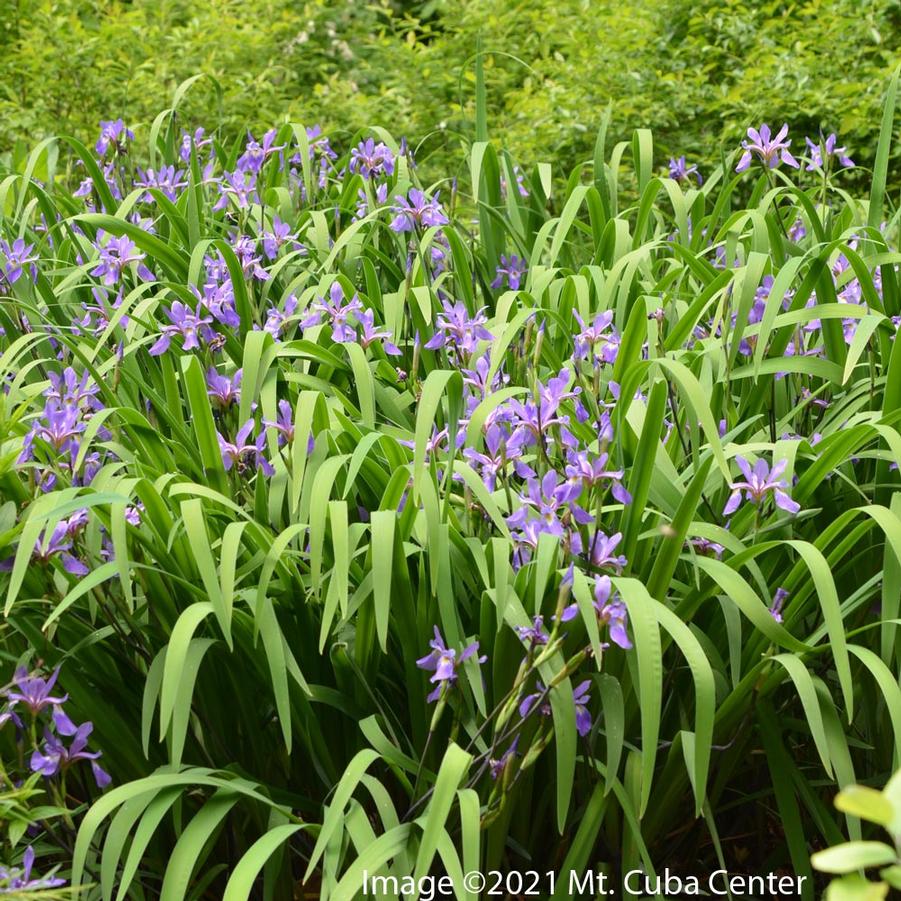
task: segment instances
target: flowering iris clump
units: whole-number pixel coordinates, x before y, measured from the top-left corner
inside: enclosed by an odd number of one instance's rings
[[[699,174],[708,164],[673,157],[667,179],[635,200],[633,178],[604,178],[546,197],[546,169],[529,181],[505,154],[480,172],[486,184],[425,188],[409,144],[365,137],[343,147],[318,127],[284,126],[238,137],[192,127],[180,136],[170,113],[147,160],[123,121],[104,123],[97,153],[72,184],[8,178],[0,234],[0,594],[4,659],[62,659],[73,702],[58,686],[60,671],[16,672],[0,707],[0,791],[37,791],[61,811],[56,834],[35,814],[37,856],[58,845],[74,876],[133,893],[129,873],[167,873],[173,837],[208,823],[222,797],[236,804],[219,841],[200,842],[186,892],[230,895],[263,846],[237,826],[270,824],[286,851],[251,888],[273,898],[296,892],[301,858],[324,895],[335,885],[352,894],[358,838],[412,835],[424,855],[418,829],[456,791],[440,833],[441,865],[451,868],[461,834],[498,852],[556,866],[575,834],[628,862],[646,825],[648,863],[671,853],[662,830],[728,795],[737,833],[758,820],[742,808],[776,761],[796,759],[795,786],[824,821],[822,749],[809,749],[795,672],[768,651],[791,592],[791,641],[779,648],[817,675],[817,702],[836,732],[846,720],[826,710],[832,701],[866,703],[856,673],[898,663],[887,630],[896,506],[899,401],[890,364],[901,314],[897,218],[877,194],[861,204],[832,180],[851,159],[833,136],[812,143],[801,171],[785,127],[750,129],[737,168],[781,168],[786,190]],[[100,763],[114,759],[117,777],[152,777],[161,795],[110,793],[76,837],[74,818],[110,780]],[[855,768],[889,740],[878,707],[855,720]],[[518,825],[532,809],[557,817],[556,827]],[[734,456],[737,474],[722,493],[719,469]],[[319,829],[323,851],[300,830],[301,818]],[[604,173],[634,164],[619,148]],[[14,880],[34,881],[20,850]],[[746,604],[750,589],[769,600],[757,612]],[[113,832],[87,835],[110,812]]]

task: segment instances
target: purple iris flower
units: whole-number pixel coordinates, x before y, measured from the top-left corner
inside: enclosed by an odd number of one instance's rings
[[[279,446],[289,443],[293,441],[295,429],[291,407],[289,402],[283,399],[278,402],[278,413],[276,421],[263,419],[263,425],[268,428],[274,428],[278,433],[278,442]],[[308,452],[312,453],[312,447],[310,447]],[[309,441],[313,441],[312,434]]]
[[[787,480],[780,478],[786,467],[788,461],[780,460],[771,469],[764,459],[758,459],[753,467],[745,458],[738,456],[735,461],[746,480],[731,483],[732,492],[723,511],[724,515],[731,515],[741,504],[743,490],[747,501],[759,506],[772,493],[776,506],[794,515],[800,510],[800,505],[793,501],[784,489],[788,487]]]
[[[196,148],[198,155],[202,149],[212,145],[212,138],[204,138],[205,129],[198,126],[193,135],[185,131],[182,135],[179,150],[179,155],[183,162],[190,163],[192,147]]]
[[[91,275],[103,279],[103,283],[107,286],[114,286],[121,280],[123,272],[132,262],[137,264],[136,270],[139,277],[146,281],[152,281],[156,278],[143,263],[145,257],[144,253],[137,251],[135,243],[128,236],[112,237],[104,244],[100,243],[104,236],[104,232],[100,232],[95,247],[99,250],[100,258],[99,264],[91,271]]]
[[[294,294],[290,294],[285,301],[284,309],[280,310],[275,306],[268,308],[266,321],[263,326],[263,330],[267,332],[277,341],[279,340],[283,331],[286,327],[289,319],[296,312],[298,305],[298,300]]]
[[[517,191],[521,197],[529,197],[530,194],[524,183],[524,175],[518,165],[513,165],[513,172]],[[507,196],[507,181],[506,177],[503,173],[500,178],[501,195],[505,200]]]
[[[0,729],[8,722],[12,722],[16,728],[20,732],[24,731],[24,725],[21,719],[12,707],[11,705],[6,711],[0,713]]]
[[[457,670],[466,660],[479,653],[479,643],[475,641],[464,649],[458,658],[456,648],[447,648],[437,626],[435,626],[435,638],[429,642],[430,652],[415,662],[419,668],[435,673],[429,681],[435,684],[435,690],[425,699],[430,703],[437,701],[445,684],[450,685],[457,681]],[[478,663],[484,663],[488,658],[484,656],[477,657]]]
[[[68,535],[68,523],[63,520],[56,524],[48,539],[46,531],[36,540],[32,555],[32,559],[44,565],[49,564],[54,556],[58,555],[65,570],[73,575],[84,576],[89,573],[88,567],[71,553],[73,545]]]
[[[244,474],[249,467],[260,469],[266,477],[274,475],[275,470],[263,454],[266,442],[265,431],[261,430],[253,443],[247,443],[254,428],[254,419],[249,419],[237,432],[234,443],[227,441],[221,434],[217,433],[224,469],[229,472],[235,466],[240,474]]]
[[[361,326],[359,342],[364,349],[369,347],[373,342],[380,342],[386,354],[394,356],[402,355],[400,349],[389,340],[392,336],[390,330],[374,327],[374,312],[368,308],[355,315]]]
[[[531,467],[517,459],[519,452],[515,450],[511,452],[506,446],[505,430],[496,422],[488,426],[485,436],[485,453],[478,452],[473,448],[466,448],[463,452],[466,459],[480,470],[483,482],[490,492],[495,490],[497,478],[505,469],[508,463],[513,462],[516,474],[522,478],[534,478],[535,474]]]
[[[560,479],[556,472],[549,470],[540,481],[536,479],[526,480],[527,495],[519,495],[522,506],[506,519],[508,524],[516,528],[521,527],[528,518],[532,518],[532,512],[536,513],[542,524],[542,531],[550,535],[564,536],[565,530],[561,517],[568,521],[570,517],[580,524],[587,524],[593,521],[592,517],[575,503],[581,492],[581,486]]]
[[[90,760],[95,782],[100,789],[110,784],[112,778],[95,762],[102,756],[100,752],[90,752],[86,750],[88,738],[93,730],[93,723],[87,721],[76,728],[69,747],[65,747],[61,739],[45,728],[43,749],[35,749],[32,754],[30,764],[31,771],[49,778],[80,760]]]
[[[770,614],[777,623],[783,623],[782,610],[784,603],[790,595],[783,587],[778,587],[774,595],[772,603],[769,609]]]
[[[688,165],[685,156],[683,155],[678,158],[670,158],[669,163],[669,177],[674,180],[681,183],[689,180],[693,176],[695,177],[699,186],[704,182],[696,164]]]
[[[524,697],[519,706],[519,713],[521,718],[524,719],[529,715],[536,704],[547,692],[547,688],[539,679],[536,683],[537,691]],[[543,716],[551,716],[551,707],[545,696],[545,699],[538,708],[539,713]]]
[[[59,407],[55,401],[48,401],[43,414],[43,419],[34,424],[23,442],[23,448],[17,462],[23,463],[33,459],[33,443],[35,438],[39,438],[51,445],[58,454],[68,450],[74,439],[85,430],[87,424],[80,418],[78,409],[70,407]]]
[[[802,219],[798,217],[788,231],[788,236],[791,241],[797,242],[803,239],[807,233],[806,228]]]
[[[310,306],[311,313],[301,322],[301,327],[305,329],[320,324],[323,314],[328,318],[332,327],[332,340],[338,343],[351,343],[356,341],[356,331],[348,324],[348,318],[351,313],[358,313],[364,309],[358,295],[354,294],[352,298],[348,303],[344,304],[344,292],[340,282],[334,282],[329,291],[329,302],[322,297]]]
[[[145,171],[138,168],[138,178],[135,182],[135,186],[149,189],[153,188],[158,190],[171,201],[176,201],[179,190],[187,186],[187,182],[184,171],[176,169],[174,165],[162,166],[159,171],[149,168]],[[148,191],[142,198],[144,202],[149,203],[153,202],[153,196]]]
[[[13,284],[20,278],[27,267],[30,273],[32,281],[37,281],[37,269],[36,262],[38,258],[33,252],[34,244],[26,244],[23,238],[17,238],[11,244],[0,239],[0,253],[5,259],[2,272],[9,284]]]
[[[215,367],[210,367],[206,376],[206,380],[208,396],[220,410],[224,410],[240,402],[242,373],[242,369],[238,369],[232,377],[222,375],[216,371]]]
[[[789,151],[791,140],[786,140],[788,133],[788,125],[784,124],[776,135],[772,137],[769,125],[765,123],[760,126],[759,131],[751,126],[747,131],[749,141],[743,140],[741,144],[744,152],[736,168],[737,173],[745,171],[751,166],[752,157],[756,155],[764,165],[770,168],[775,168],[782,162],[793,168],[799,168],[799,164]]]
[[[278,216],[274,216],[272,222],[270,231],[261,234],[263,248],[265,255],[271,260],[276,258],[281,247],[287,244],[292,243],[296,249],[303,251],[303,246],[296,241],[296,234],[292,232],[290,224],[282,221]]]
[[[437,626],[434,626],[434,639],[428,643],[432,651],[416,661],[416,666],[424,670],[434,672],[429,682],[436,684],[436,688],[427,696],[428,703],[438,700],[445,684],[451,686],[457,679],[457,669],[468,659],[478,654],[479,642],[472,642],[458,656],[456,649],[446,647],[444,640]],[[476,658],[480,664],[486,662],[487,658],[485,655]]]
[[[319,124],[306,128],[306,135],[309,146],[309,155],[311,160],[318,156],[324,159],[333,160],[337,158],[337,154],[331,147],[329,138],[323,134],[322,128]],[[301,162],[298,159],[291,162]]]
[[[47,374],[51,385],[43,393],[44,397],[64,408],[90,410],[96,411],[102,409],[102,404],[97,397],[99,393],[99,386],[89,383],[91,377],[89,372],[85,370],[80,377],[72,367],[66,367],[61,374],[52,371]]]
[[[576,710],[576,725],[578,734],[582,737],[586,736],[590,732],[592,725],[592,718],[587,708],[589,700],[590,680],[585,680],[573,689],[573,700]]]
[[[258,142],[250,135],[243,154],[237,161],[237,168],[243,172],[258,174],[266,161],[270,156],[284,149],[285,145],[274,146],[277,133],[277,129],[272,129],[264,135],[262,143]]]
[[[815,143],[809,138],[805,138],[810,155],[810,161],[806,167],[807,172],[818,169],[824,170],[832,158],[837,158],[841,167],[850,168],[855,166],[853,160],[847,155],[845,147],[836,147],[837,139],[836,134],[832,133],[821,143]]]
[[[420,190],[416,188],[410,188],[407,197],[396,195],[396,203],[392,210],[395,216],[390,225],[391,230],[399,233],[415,231],[417,228],[424,227],[442,226],[448,224],[448,219],[439,203],[437,193],[434,198],[429,198]]]
[[[256,251],[256,239],[247,235],[238,235],[231,245],[241,265],[245,278],[254,278],[261,281],[266,281],[271,276],[260,266],[261,257]]]
[[[695,537],[688,540],[688,543],[694,548],[696,552],[706,556],[711,556],[720,559],[725,550],[724,546],[707,538],[699,537]]]
[[[543,616],[536,614],[530,626],[517,626],[515,630],[520,639],[531,648],[548,644],[549,636],[544,627]]]
[[[519,734],[514,739],[509,747],[499,759],[489,758],[489,765],[492,779],[497,780],[502,776],[507,766],[508,762],[516,756]]]
[[[576,442],[568,430],[569,417],[558,412],[562,400],[577,396],[578,390],[566,391],[569,379],[567,371],[563,369],[558,376],[550,379],[546,385],[541,383],[537,385],[538,403],[530,399],[524,403],[516,399],[512,399],[505,405],[513,414],[512,421],[513,431],[508,443],[508,449],[518,452],[522,449],[537,444],[539,440],[543,441],[553,427],[559,427],[561,440],[564,445],[575,446]]]
[[[515,255],[508,256],[501,254],[500,263],[496,269],[496,276],[490,285],[494,289],[500,289],[506,283],[510,290],[519,290],[522,280],[527,268],[526,260]]]
[[[609,576],[596,575],[595,579],[593,607],[600,623],[608,627],[610,639],[621,648],[628,650],[633,646],[626,631],[628,616],[627,608],[613,591]],[[575,618],[578,613],[578,605],[574,603],[565,608],[561,616],[561,622],[567,622]]]
[[[631,501],[631,496],[622,484],[621,480],[624,475],[624,470],[610,470],[606,468],[610,456],[605,452],[596,457],[587,451],[570,452],[565,472],[570,481],[590,489],[599,484],[610,482],[612,495],[621,503],[628,505]]]
[[[592,724],[592,718],[587,708],[589,700],[590,680],[585,680],[573,689],[573,700],[576,710],[576,726],[579,735],[584,737],[590,732]],[[547,692],[547,687],[539,680],[536,684],[537,691],[525,697],[520,704],[519,710],[520,716],[524,719],[530,714],[537,703]],[[537,710],[543,716],[551,716],[551,704],[545,700]]]
[[[586,325],[578,312],[573,309],[573,315],[582,330],[574,336],[574,358],[586,360],[591,356],[595,364],[604,363],[613,364],[616,360],[620,343],[620,336],[612,325],[614,315],[612,311],[604,311],[596,316],[590,325]]]
[[[60,667],[56,668],[47,680],[37,675],[32,675],[23,667],[18,667],[13,678],[14,688],[7,692],[7,699],[11,707],[20,704],[28,709],[35,716],[46,707],[60,705],[66,702],[68,695],[54,696],[51,693],[59,675]]]
[[[608,536],[603,532],[597,531],[592,537],[589,548],[588,557],[591,563],[597,568],[610,567],[619,573],[626,566],[628,561],[624,555],[615,555],[615,551],[622,538],[622,533],[618,532]]]
[[[213,316],[215,320],[230,328],[239,328],[241,323],[235,307],[234,289],[230,277],[219,283],[211,281],[204,284],[202,292],[194,285],[190,286],[192,292],[200,302]]]
[[[171,323],[161,328],[161,336],[148,352],[152,355],[160,355],[168,351],[173,337],[179,334],[183,339],[182,350],[187,351],[199,348],[201,340],[208,344],[216,337],[211,326],[212,318],[202,314],[202,305],[198,304],[196,311],[192,312],[190,308],[179,301],[175,301],[170,310],[166,311]]]
[[[132,131],[126,127],[124,121],[120,119],[109,121],[100,120],[100,136],[95,147],[96,153],[101,157],[105,156],[111,145],[116,153],[125,153],[127,141],[135,139]]]
[[[392,175],[395,167],[395,156],[383,142],[375,143],[374,139],[368,138],[352,150],[350,159],[349,168],[352,173],[358,172],[365,178],[373,178]]]
[[[436,315],[435,335],[423,346],[427,349],[434,350],[448,345],[456,351],[468,354],[474,351],[479,341],[485,340],[492,341],[494,336],[486,329],[487,318],[484,314],[485,307],[479,310],[471,318],[465,305],[460,301],[453,303],[444,299],[442,312]]]
[[[30,892],[61,887],[66,884],[66,880],[51,873],[43,877],[37,876],[31,878],[35,859],[35,852],[33,847],[29,846],[23,854],[22,867],[14,867],[10,868],[0,865],[0,894],[14,895],[23,890]]]
[[[252,172],[241,171],[225,172],[219,182],[220,196],[213,208],[214,212],[227,208],[230,198],[234,200],[239,209],[246,209],[253,203],[260,202],[257,193],[256,176]]]

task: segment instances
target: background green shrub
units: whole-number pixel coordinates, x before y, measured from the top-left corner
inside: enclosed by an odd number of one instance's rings
[[[901,4],[895,0],[734,0],[597,2],[593,0],[534,0],[513,4],[501,0],[362,3],[276,0],[4,0],[0,39],[0,151],[31,144],[46,133],[93,136],[98,119],[122,115],[135,125],[148,124],[183,80],[201,71],[216,78],[221,89],[195,87],[182,111],[188,119],[207,120],[214,111],[226,130],[259,129],[285,118],[321,123],[335,136],[378,122],[425,145],[419,156],[445,175],[458,139],[469,136],[473,101],[473,57],[478,39],[492,54],[486,61],[493,127],[524,163],[554,157],[567,169],[590,156],[601,110],[612,104],[612,139],[622,139],[639,126],[653,129],[659,153],[707,157],[720,141],[732,147],[748,124],[766,118],[791,121],[797,144],[803,131],[838,130],[860,164],[872,162],[885,78],[901,49]]]

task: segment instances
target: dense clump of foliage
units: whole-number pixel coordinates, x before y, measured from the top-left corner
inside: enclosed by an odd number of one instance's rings
[[[752,120],[789,120],[812,135],[835,131],[856,136],[859,165],[872,166],[883,86],[901,51],[901,6],[884,0],[704,0],[690,4],[675,0],[501,2],[462,0],[351,2],[268,0],[90,0],[10,0],[10,13],[0,23],[0,152],[19,146],[22,157],[37,138],[62,133],[87,138],[100,118],[123,116],[132,124],[149,124],[179,83],[201,71],[213,79],[196,88],[181,110],[187,121],[202,125],[215,110],[218,124],[230,137],[263,130],[280,121],[318,121],[335,136],[385,122],[415,145],[424,142],[418,158],[436,178],[458,173],[460,139],[472,139],[474,55],[479,40],[487,55],[489,101],[495,111],[494,126],[517,157],[531,165],[553,157],[562,176],[591,156],[599,111],[612,105],[611,138],[628,138],[635,127],[651,128],[665,155],[689,154],[718,160]]]
[[[324,897],[353,898],[368,874],[448,874],[457,884],[472,869],[629,872],[790,869],[813,882],[809,852],[866,833],[857,817],[831,811],[831,795],[856,781],[885,783],[900,759],[899,618],[901,599],[899,220],[885,195],[897,86],[892,80],[867,191],[846,190],[857,152],[834,138],[760,125],[719,161],[677,157],[662,166],[649,130],[614,145],[604,119],[592,158],[561,189],[549,164],[524,167],[488,140],[484,77],[477,66],[475,137],[458,181],[440,188],[421,182],[412,147],[377,129],[339,143],[318,126],[283,125],[256,139],[180,127],[191,84],[143,131],[111,118],[90,150],[73,137],[42,142],[0,185],[0,515],[2,883],[57,892],[90,882],[87,897],[290,898],[300,880]],[[79,176],[73,191],[53,175],[67,158]]]

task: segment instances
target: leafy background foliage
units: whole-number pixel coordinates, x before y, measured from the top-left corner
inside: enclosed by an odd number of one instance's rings
[[[392,133],[427,142],[419,160],[434,154],[436,178],[460,169],[459,136],[471,137],[473,54],[478,39],[492,54],[486,63],[494,129],[503,133],[506,147],[527,164],[554,158],[562,174],[591,155],[599,112],[613,105],[611,137],[628,138],[635,127],[651,128],[662,154],[718,157],[720,146],[731,147],[749,122],[779,119],[815,135],[819,128],[853,135],[860,165],[872,164],[884,83],[901,49],[901,5],[895,0],[756,0],[703,0],[697,3],[640,0],[618,3],[571,0],[509,4],[500,0],[360,3],[269,0],[132,0],[4,0],[0,36],[0,150],[54,133],[90,135],[99,119],[126,115],[131,124],[150,122],[180,82],[202,71],[216,78],[221,89],[194,90],[182,110],[187,120],[199,122],[217,108],[222,127],[233,135],[245,128],[264,129],[283,119],[322,123],[334,136],[390,121]]]

